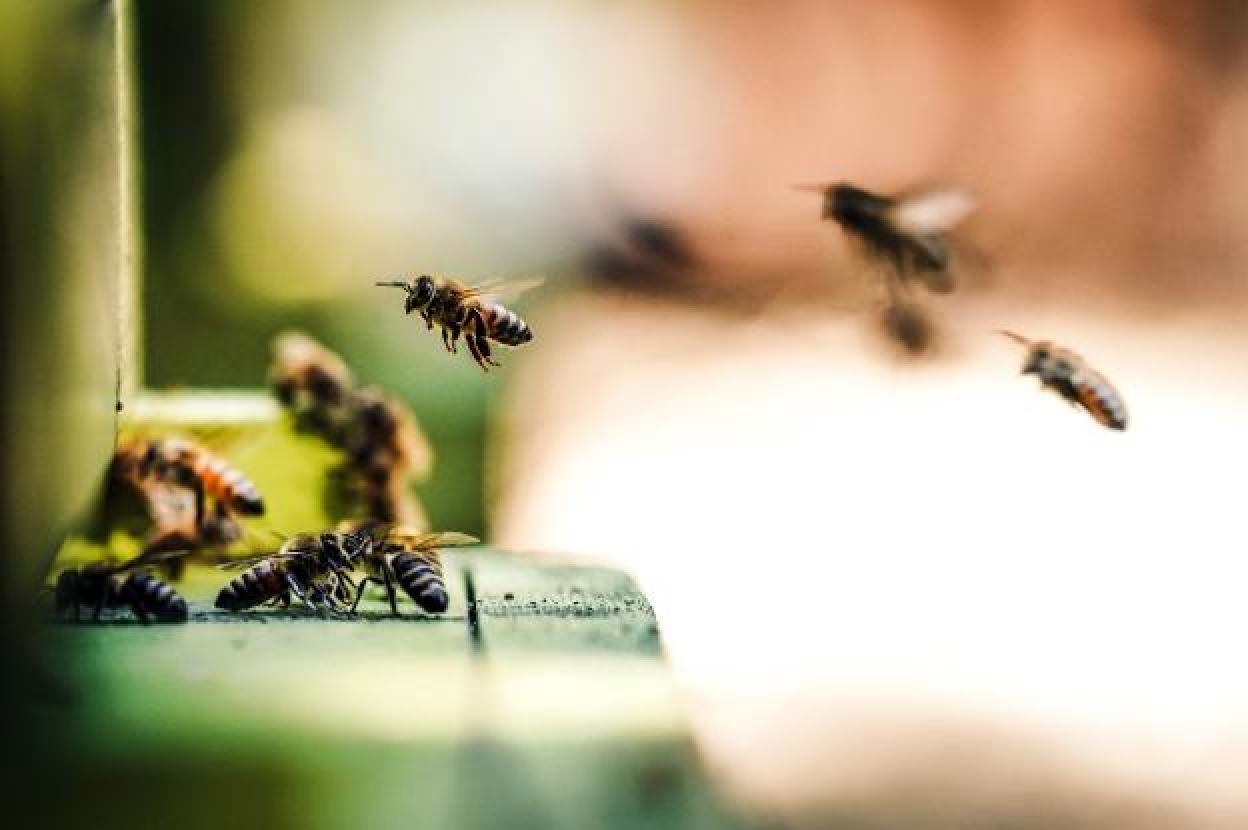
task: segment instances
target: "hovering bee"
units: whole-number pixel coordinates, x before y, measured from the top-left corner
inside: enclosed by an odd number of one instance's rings
[[[93,608],[93,619],[98,621],[104,609],[130,608],[142,623],[147,623],[153,618],[160,622],[185,622],[188,617],[188,604],[171,586],[142,570],[131,572],[123,578],[121,574],[150,563],[153,557],[141,556],[129,562],[118,565],[94,563],[66,570],[59,574],[54,590],[56,614],[64,616],[72,607],[75,620],[80,620],[81,607],[85,606]]]
[[[503,281],[477,286],[469,286],[450,278],[437,279],[427,274],[410,281],[376,282],[377,286],[402,288],[406,292],[405,309],[407,315],[417,310],[431,331],[435,323],[441,328],[444,345],[449,352],[455,353],[457,341],[462,333],[473,359],[486,372],[490,366],[502,365],[493,360],[489,340],[509,346],[520,346],[533,340],[533,332],[527,323],[490,296],[503,293],[515,294],[540,284],[541,280]]]
[[[949,270],[950,251],[947,234],[975,208],[974,199],[960,190],[931,190],[895,196],[878,195],[852,185],[843,184],[799,185],[797,189],[822,193],[823,197],[822,218],[837,222],[850,237],[860,243],[870,255],[888,261],[899,278],[917,277],[934,293],[950,293],[955,286]]]
[[[372,534],[377,543],[360,560],[360,565],[367,575],[360,581],[352,611],[358,606],[366,585],[371,582],[385,587],[392,614],[399,616],[395,585],[400,586],[421,609],[430,613],[444,613],[450,604],[440,560],[438,548],[479,544],[479,539],[458,532],[415,533],[403,528],[396,528],[374,524],[360,531]]]
[[[1043,385],[1055,391],[1069,402],[1086,410],[1097,421],[1110,429],[1125,430],[1127,425],[1127,411],[1122,397],[1104,376],[1090,368],[1080,355],[1046,341],[1034,341],[1012,332],[1001,330],[1001,334],[1028,348],[1021,372],[1036,374]]]
[[[273,343],[274,360],[269,373],[270,383],[279,402],[293,413],[299,422],[336,444],[341,440],[340,434],[348,416],[349,400],[356,383],[350,370],[342,358],[302,333],[293,331],[280,334]]]
[[[215,607],[229,611],[241,611],[272,603],[279,603],[284,607],[289,607],[292,595],[312,610],[341,612],[347,610],[346,602],[356,586],[349,574],[358,560],[371,552],[373,542],[369,534],[324,532],[320,534],[299,534],[285,541],[276,553],[228,563],[222,567],[244,567],[248,568],[221,589],[215,601]]]

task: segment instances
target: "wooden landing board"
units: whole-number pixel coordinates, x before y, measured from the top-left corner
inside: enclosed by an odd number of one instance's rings
[[[72,709],[73,752],[64,757],[76,788],[107,789],[112,781],[143,794],[134,801],[110,796],[108,810],[99,815],[81,799],[47,798],[54,826],[90,818],[91,827],[152,826],[140,819],[162,814],[179,826],[458,828],[739,827],[711,794],[694,753],[661,651],[654,613],[628,578],[614,571],[527,559],[482,548],[444,555],[453,604],[445,616],[421,616],[404,600],[402,619],[393,619],[380,596],[367,602],[358,619],[329,620],[301,613],[262,611],[239,615],[217,612],[210,602],[229,574],[199,565],[179,584],[194,608],[186,625],[137,625],[122,612],[95,623],[50,625],[51,647],[71,674],[77,703]],[[463,580],[470,573],[478,597],[479,634],[473,636]]]

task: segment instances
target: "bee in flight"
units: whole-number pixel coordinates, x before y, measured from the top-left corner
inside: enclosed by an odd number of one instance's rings
[[[1127,425],[1127,413],[1124,401],[1112,384],[1102,375],[1089,367],[1079,355],[1046,341],[1034,341],[1012,332],[1001,330],[1002,334],[1027,348],[1022,370],[1022,374],[1036,374],[1043,385],[1055,391],[1070,403],[1081,407],[1102,425],[1115,430],[1125,430]]]
[[[817,192],[823,195],[822,218],[837,222],[849,237],[861,244],[869,255],[888,262],[899,279],[918,278],[934,293],[950,293],[955,286],[949,270],[950,254],[948,235],[976,207],[973,198],[963,191],[951,189],[929,190],[893,196],[883,196],[846,183],[795,186],[800,190]]]
[[[359,584],[353,610],[358,606],[365,587],[370,582],[384,586],[392,613],[399,617],[396,584],[423,610],[429,613],[444,613],[449,605],[449,597],[440,561],[439,548],[480,544],[475,537],[456,532],[414,533],[405,529],[373,524],[362,531],[372,534],[377,543],[361,558],[360,565],[367,575]]]
[[[312,610],[340,612],[348,610],[346,604],[356,587],[348,572],[353,570],[356,562],[371,551],[373,542],[369,534],[327,532],[319,534],[299,534],[286,540],[276,553],[229,562],[221,567],[248,568],[220,590],[215,602],[217,608],[229,611],[242,611],[275,602],[289,608],[292,596]]]
[[[474,361],[486,372],[490,366],[500,365],[493,359],[489,340],[509,346],[520,346],[533,340],[532,328],[523,320],[496,300],[499,295],[514,295],[540,284],[542,280],[502,281],[476,286],[469,286],[453,279],[423,275],[413,280],[377,282],[377,286],[402,288],[406,292],[405,313],[418,312],[432,331],[435,323],[441,328],[444,345],[449,352],[456,353],[458,340],[462,334]]]
[[[185,622],[188,617],[188,604],[172,587],[145,570],[134,570],[154,561],[155,557],[142,556],[118,565],[94,563],[61,571],[54,588],[56,614],[63,616],[72,608],[75,620],[80,620],[82,606],[93,608],[93,620],[98,621],[104,609],[129,608],[141,622],[147,623],[152,619],[161,622]]]

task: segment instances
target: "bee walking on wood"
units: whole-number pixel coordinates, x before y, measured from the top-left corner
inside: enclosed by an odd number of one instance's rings
[[[104,609],[129,608],[141,622],[147,623],[152,619],[161,622],[185,622],[188,617],[188,604],[172,587],[144,570],[132,570],[152,562],[150,557],[141,556],[129,562],[118,565],[94,563],[63,571],[58,577],[54,590],[56,613],[63,616],[72,608],[75,620],[79,620],[83,606],[93,609],[93,620],[98,621]],[[126,571],[134,571],[123,577]]]
[[[950,249],[948,234],[976,207],[973,198],[962,191],[950,189],[930,190],[893,196],[883,196],[849,184],[842,184],[798,185],[797,189],[821,193],[823,197],[822,218],[834,221],[872,257],[889,262],[896,277],[903,279],[918,278],[934,293],[950,293],[955,287],[950,270]]]
[[[353,570],[356,562],[371,551],[372,539],[368,534],[327,532],[319,534],[299,534],[287,540],[276,553],[232,562],[222,567],[244,567],[248,568],[221,589],[214,604],[217,608],[229,611],[241,611],[272,603],[278,603],[289,608],[292,596],[312,610],[340,612],[348,610],[346,604],[356,587],[348,572]]]
[[[1120,394],[1104,376],[1089,367],[1080,356],[1049,341],[1034,341],[1012,332],[1003,330],[1001,334],[1026,347],[1027,351],[1021,373],[1037,375],[1043,385],[1055,391],[1071,404],[1081,407],[1102,425],[1114,430],[1125,430],[1127,425],[1127,413],[1125,404]]]
[[[472,287],[453,279],[423,275],[413,280],[377,282],[377,286],[402,288],[405,292],[405,313],[419,312],[430,331],[437,324],[441,329],[443,342],[448,352],[455,353],[461,333],[475,362],[486,372],[490,366],[500,365],[493,359],[489,340],[509,346],[520,346],[533,340],[533,330],[524,320],[498,302],[497,295],[513,295],[540,284],[541,280],[503,281]]]
[[[358,606],[365,587],[370,582],[384,587],[392,613],[399,617],[396,584],[422,609],[429,613],[444,613],[449,606],[449,597],[440,560],[438,548],[479,544],[479,540],[466,534],[450,532],[416,534],[401,528],[388,528],[383,525],[374,525],[367,531],[374,534],[378,541],[360,561],[361,568],[368,574],[360,581],[352,611]]]

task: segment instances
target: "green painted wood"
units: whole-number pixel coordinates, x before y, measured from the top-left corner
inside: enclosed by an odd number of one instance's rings
[[[314,614],[267,610],[238,615],[212,610],[210,600],[229,574],[197,566],[181,586],[194,605],[191,623],[142,627],[120,612],[99,624],[56,624],[49,629],[50,645],[72,672],[78,699],[72,722],[78,773],[92,780],[112,769],[156,770],[166,792],[195,787],[194,800],[170,799],[165,806],[182,826],[206,826],[246,815],[271,826],[340,827],[357,817],[368,827],[737,827],[717,804],[698,764],[661,650],[653,611],[628,578],[616,572],[472,549],[447,553],[445,564],[453,600],[448,614],[429,618],[404,601],[404,618],[393,619],[381,597],[370,598],[358,619],[326,620]],[[469,573],[477,590],[480,634],[473,636],[463,586]],[[122,804],[101,825],[121,827],[136,817]],[[272,793],[246,778],[255,773],[274,784]]]

